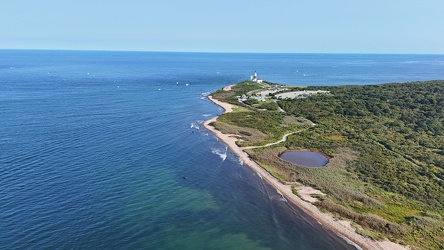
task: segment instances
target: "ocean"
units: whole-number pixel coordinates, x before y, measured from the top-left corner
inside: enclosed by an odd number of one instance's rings
[[[367,55],[345,54],[254,54],[75,51],[0,50],[0,249],[356,249],[352,245],[287,201],[274,189],[266,183],[212,134],[202,126],[202,122],[224,112],[205,97],[211,92],[249,78],[254,71],[266,81],[295,85],[331,85],[367,84],[444,79],[444,55]]]

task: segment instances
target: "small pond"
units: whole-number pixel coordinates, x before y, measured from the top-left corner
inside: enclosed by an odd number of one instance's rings
[[[329,162],[329,158],[325,155],[319,152],[311,151],[304,151],[301,150],[297,151],[285,151],[280,157],[282,160],[290,162],[301,166],[310,167],[324,167]]]

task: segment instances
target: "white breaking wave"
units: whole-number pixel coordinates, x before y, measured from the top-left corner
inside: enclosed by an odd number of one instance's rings
[[[222,162],[226,160],[227,156],[227,151],[226,149],[224,153],[223,150],[219,149],[212,149],[212,153],[218,155],[219,155],[222,160]]]
[[[284,197],[280,190],[276,189],[277,193],[281,196],[280,200],[283,201],[287,202],[286,198]]]
[[[224,158],[223,156],[222,161],[226,161],[225,160],[227,157],[228,148],[226,145],[225,149],[225,153],[223,154]]]
[[[258,176],[262,179],[262,177],[260,173],[258,172],[256,172]]]
[[[200,126],[198,124],[192,123],[190,125],[191,130],[192,129],[200,129]]]
[[[210,92],[203,92],[205,93],[201,93],[201,95],[200,99],[204,100],[205,99],[212,93]]]
[[[225,161],[227,157],[227,153],[223,154],[221,158],[222,158],[222,161]]]
[[[348,244],[353,246],[354,247],[359,250],[364,250],[354,242],[349,239],[346,237],[340,234],[336,233],[336,235],[337,235],[341,238],[345,240]]]

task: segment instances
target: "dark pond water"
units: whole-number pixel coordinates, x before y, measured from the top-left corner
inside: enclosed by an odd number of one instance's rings
[[[286,151],[279,157],[282,159],[289,162],[299,165],[309,167],[324,167],[329,161],[329,159],[323,154],[318,152],[310,151]]]

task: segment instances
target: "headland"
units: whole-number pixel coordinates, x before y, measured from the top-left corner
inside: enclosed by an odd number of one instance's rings
[[[230,147],[242,160],[289,200],[303,209],[321,223],[354,242],[364,249],[405,249],[411,247],[415,249],[444,249],[444,187],[443,183],[444,141],[443,109],[444,97],[438,94],[444,92],[444,81],[415,82],[360,86],[306,87],[285,86],[252,79],[215,91],[209,99],[225,109],[225,113],[206,122],[205,126]],[[326,166],[319,168],[309,168],[286,162],[278,157],[287,150],[306,150],[320,152],[331,158]]]
[[[277,190],[289,201],[300,208],[308,214],[317,220],[323,225],[329,228],[348,240],[352,242],[362,249],[377,250],[386,249],[394,250],[409,249],[405,247],[387,240],[383,241],[376,241],[357,233],[349,221],[339,220],[331,215],[321,211],[314,205],[309,202],[312,198],[311,195],[316,194],[321,194],[323,193],[311,187],[299,184],[297,188],[300,196],[295,195],[292,190],[294,183],[290,184],[283,183],[277,179],[253,160],[250,157],[243,149],[236,144],[237,138],[231,135],[222,133],[211,124],[216,121],[218,117],[215,117],[204,122],[204,126],[213,133],[223,142],[236,154],[239,156],[243,163],[250,167],[252,170],[256,171],[259,176]],[[208,96],[208,99],[225,110],[225,113],[233,112],[233,105],[228,103],[222,102],[212,98],[212,96]]]

